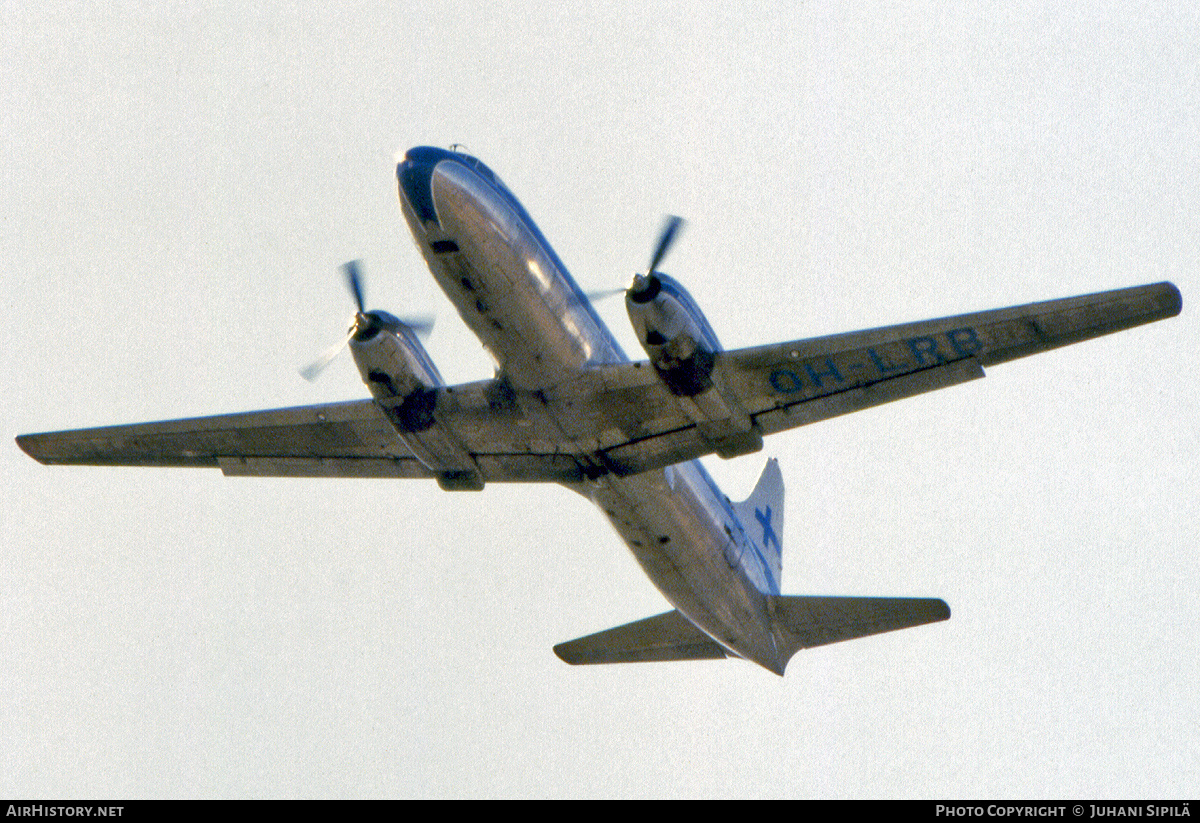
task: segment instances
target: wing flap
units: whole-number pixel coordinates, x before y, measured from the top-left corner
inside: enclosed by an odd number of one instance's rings
[[[217,463],[226,476],[318,477],[361,478],[426,479],[438,477],[414,458],[324,457],[254,457],[233,456],[218,458]],[[513,453],[473,455],[484,482],[545,482],[578,483],[586,479],[578,461],[569,455]]]
[[[852,387],[804,402],[785,405],[754,414],[754,419],[763,434],[770,434],[861,410],[984,377],[983,367],[973,357],[914,372],[889,379]]]
[[[556,645],[553,650],[559,658],[572,665],[707,659],[723,659],[726,655],[725,650],[677,611],[673,610],[656,616],[640,620]]]
[[[304,477],[369,478],[426,479],[435,476],[415,459],[391,458],[387,459],[348,457],[256,457],[231,456],[217,458],[218,464],[225,476],[262,477]]]

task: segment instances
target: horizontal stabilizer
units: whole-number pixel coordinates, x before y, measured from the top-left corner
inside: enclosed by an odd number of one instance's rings
[[[775,632],[782,659],[787,660],[798,650],[949,619],[950,608],[943,600],[930,598],[888,598],[809,596],[778,596],[770,599],[775,615]]]
[[[572,665],[609,663],[654,662],[676,660],[719,659],[726,657],[725,650],[677,611],[672,611],[559,644],[553,648],[559,658]]]

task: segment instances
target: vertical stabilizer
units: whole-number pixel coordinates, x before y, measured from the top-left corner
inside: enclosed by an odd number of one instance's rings
[[[747,534],[759,549],[766,563],[775,586],[774,594],[778,594],[781,575],[781,537],[783,533],[784,489],[782,474],[776,458],[770,458],[750,496],[744,501],[733,506]]]

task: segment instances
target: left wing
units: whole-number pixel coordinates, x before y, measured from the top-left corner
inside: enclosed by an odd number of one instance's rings
[[[673,398],[646,363],[603,367],[597,378],[611,382],[606,405],[634,418],[627,441],[602,452],[611,471],[627,474],[716,452],[726,456],[756,449],[766,435],[984,376],[984,367],[1177,315],[1181,309],[1181,294],[1173,284],[1163,283],[831,336],[717,353],[713,373],[714,388],[695,398]],[[608,421],[619,428],[625,420]]]

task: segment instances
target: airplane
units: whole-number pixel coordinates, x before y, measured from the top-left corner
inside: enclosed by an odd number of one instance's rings
[[[427,478],[449,491],[481,490],[488,482],[554,482],[581,493],[601,509],[672,610],[560,644],[553,651],[568,664],[742,658],[780,675],[798,650],[948,619],[949,607],[939,598],[783,595],[781,589],[784,486],[778,462],[770,458],[749,498],[734,503],[720,491],[698,458],[712,453],[726,459],[759,451],[766,435],[982,377],[985,367],[1172,316],[1181,312],[1181,292],[1166,282],[875,329],[726,351],[688,290],[657,268],[678,235],[679,219],[668,219],[645,271],[625,291],[625,307],[647,360],[630,361],[521,204],[491,168],[461,150],[417,146],[396,165],[400,205],[413,238],[435,280],[498,364],[494,378],[448,387],[415,334],[418,324],[364,306],[358,265],[347,263],[346,278],[358,310],[345,340],[372,398],[351,402],[20,436],[18,446],[43,464],[214,467],[231,476]]]

